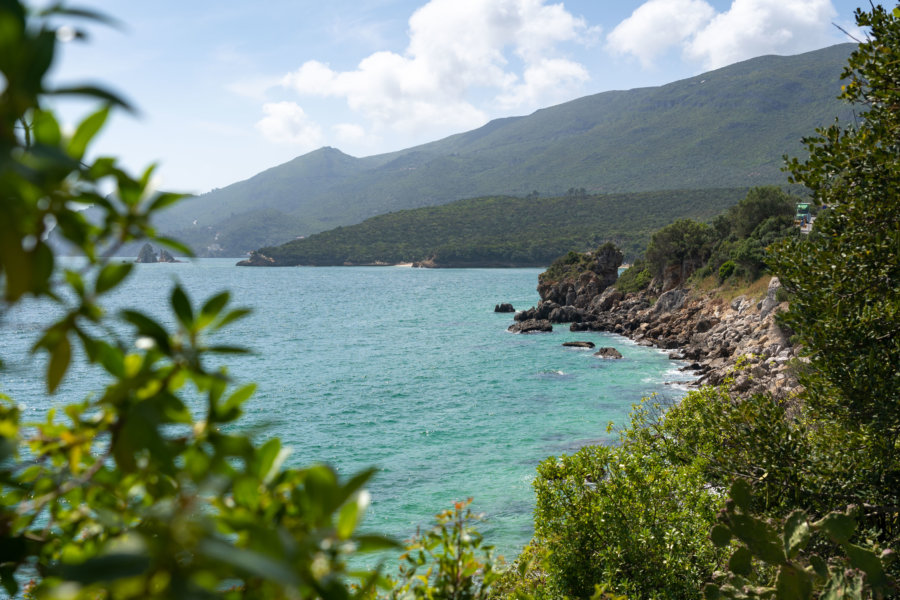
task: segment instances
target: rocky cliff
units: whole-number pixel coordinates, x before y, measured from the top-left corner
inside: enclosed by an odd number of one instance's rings
[[[780,286],[777,278],[771,278],[763,298],[756,300],[741,295],[728,303],[712,294],[679,287],[658,295],[651,290],[625,295],[611,285],[599,291],[592,271],[584,271],[575,277],[553,282],[545,280],[538,285],[541,301],[536,307],[517,313],[511,331],[521,331],[526,322],[533,331],[547,330],[551,323],[570,323],[571,331],[600,331],[621,334],[640,343],[673,351],[669,357],[691,362],[687,368],[701,374],[697,384],[720,384],[729,381],[733,392],[739,395],[768,393],[777,398],[785,398],[797,391],[798,384],[791,368],[797,354],[787,335],[776,322],[775,315],[788,307],[777,299]]]

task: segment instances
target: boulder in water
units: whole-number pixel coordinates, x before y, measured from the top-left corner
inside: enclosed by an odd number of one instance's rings
[[[499,313],[511,313],[515,312],[514,307],[509,303],[503,303],[495,305],[494,312]]]
[[[619,359],[623,358],[621,354],[615,348],[609,347],[601,347],[598,351],[594,353],[594,357],[595,356],[606,359]]]
[[[562,345],[565,347],[571,347],[591,349],[595,347],[595,345],[593,342],[581,341],[573,341],[569,342],[564,342]]]
[[[507,330],[513,333],[552,332],[552,326],[549,321],[541,319],[530,319],[525,321],[518,321],[511,325]]]
[[[173,263],[179,263],[183,261],[181,261],[173,257],[169,252],[164,249],[160,249],[158,257],[158,262]]]

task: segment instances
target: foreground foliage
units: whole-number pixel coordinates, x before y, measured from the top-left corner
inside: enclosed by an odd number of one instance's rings
[[[708,584],[703,592],[708,600],[722,598],[745,599],[773,598],[797,600],[808,600],[815,597],[861,600],[865,598],[886,598],[898,590],[885,569],[895,560],[894,551],[860,546],[850,542],[857,528],[858,508],[850,507],[844,512],[833,511],[811,523],[805,510],[796,509],[778,526],[751,513],[751,489],[745,480],[739,479],[732,485],[726,506],[719,516],[719,522],[710,533],[716,546],[727,547],[733,538],[737,541],[736,548],[729,559],[727,573],[717,575],[724,582],[720,585]],[[839,548],[828,561],[820,553],[806,553],[817,534]],[[760,570],[776,571],[767,585],[757,585]]]
[[[724,387],[691,392],[677,407],[638,404],[616,447],[594,447],[543,462],[538,471],[535,538],[514,569],[502,574],[464,502],[439,515],[436,528],[411,540],[396,579],[382,577],[377,569],[352,573],[347,561],[362,552],[395,548],[394,541],[356,532],[367,502],[368,470],[342,481],[330,467],[285,468],[287,452],[276,439],[259,444],[234,427],[254,386],[235,386],[225,370],[208,368],[211,357],[241,350],[214,344],[216,331],[247,314],[222,293],[195,304],[177,285],[170,294],[171,328],[131,309],[110,317],[102,311],[104,297],[123,283],[132,267],[103,260],[100,247],[155,237],[150,218],[179,197],[151,190],[152,168],[134,179],[109,158],[86,159],[86,150],[119,99],[98,88],[45,89],[57,37],[50,18],[99,18],[91,13],[55,7],[30,15],[17,1],[0,1],[0,67],[7,84],[0,97],[0,271],[5,309],[35,297],[54,304],[61,314],[46,326],[33,351],[46,355],[48,393],[58,389],[76,352],[105,373],[111,383],[97,393],[38,424],[22,424],[20,408],[8,398],[0,400],[0,583],[13,595],[30,579],[29,594],[49,598],[372,598],[380,593],[399,598],[560,597],[713,598],[897,597],[898,563],[890,559],[900,537],[897,370],[898,238],[896,93],[900,86],[900,11],[858,13],[859,24],[871,27],[872,40],[851,57],[847,94],[871,107],[859,129],[829,129],[810,141],[811,160],[793,165],[795,176],[831,207],[808,239],[785,243],[772,262],[797,299],[786,319],[810,353],[806,395],[783,403],[764,396],[735,400]],[[680,223],[659,240],[679,249],[681,241],[727,231],[759,240],[778,229],[779,197],[758,192],[735,209],[740,218],[703,227]],[[50,92],[77,94],[109,102],[67,134],[43,103]],[[61,268],[43,237],[51,226],[86,255],[83,269]],[[90,203],[103,217],[94,225],[75,210]],[[697,258],[689,249],[678,257],[680,266]],[[558,265],[563,269],[581,259],[570,254]]]
[[[102,20],[98,14],[56,6],[32,14],[17,2],[0,2],[0,65],[6,85],[0,98],[0,261],[5,309],[32,296],[55,304],[62,316],[46,326],[33,351],[47,353],[46,387],[52,394],[66,375],[74,354],[79,353],[108,376],[110,384],[86,400],[65,406],[63,416],[49,410],[44,423],[23,425],[20,408],[7,398],[0,399],[0,581],[8,594],[18,593],[22,580],[32,580],[27,590],[36,597],[134,598],[241,597],[348,597],[346,555],[394,547],[392,540],[355,534],[368,497],[362,489],[373,473],[367,470],[342,482],[330,467],[284,468],[288,452],[275,438],[259,446],[246,435],[224,430],[238,419],[255,386],[235,387],[224,370],[208,368],[210,356],[242,350],[209,343],[214,332],[248,312],[230,307],[227,292],[195,305],[177,285],[169,298],[174,327],[168,329],[142,312],[127,310],[113,317],[103,313],[103,299],[126,279],[133,265],[107,262],[99,249],[155,235],[150,218],[180,196],[151,190],[152,168],[134,179],[107,156],[88,160],[86,151],[114,105],[125,105],[110,92],[95,88],[46,89],[45,76],[52,63],[58,36],[53,24],[61,19]],[[85,96],[108,103],[67,134],[43,104],[48,93]],[[61,236],[85,254],[82,268],[59,268],[43,234],[54,225]],[[77,210],[91,204],[103,215],[98,224],[89,223]],[[373,588],[377,573],[362,574],[358,596]],[[109,183],[115,190],[111,195],[100,192]],[[176,242],[156,239],[184,252]]]

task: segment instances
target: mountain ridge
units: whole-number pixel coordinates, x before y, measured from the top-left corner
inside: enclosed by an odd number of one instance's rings
[[[286,228],[281,227],[279,240],[261,230],[243,232],[237,227],[230,243],[222,245],[219,225],[227,219],[262,222],[251,214],[264,209],[293,223],[293,238],[361,221],[380,214],[490,195],[563,195],[567,189],[585,188],[589,193],[616,193],[676,189],[698,189],[783,184],[781,155],[802,153],[801,137],[850,111],[835,98],[840,90],[839,76],[854,44],[843,44],[799,55],[759,57],[661,86],[603,92],[538,110],[529,115],[496,119],[476,129],[403,150],[361,158],[353,157],[333,148],[321,148],[264,171],[248,179],[192,199],[173,209],[159,224],[161,230],[186,240],[202,255],[236,256],[259,247],[285,242]]]

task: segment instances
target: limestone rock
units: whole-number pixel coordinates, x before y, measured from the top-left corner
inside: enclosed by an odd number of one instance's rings
[[[562,345],[565,347],[570,347],[593,349],[596,345],[592,342],[584,341],[571,341],[569,342],[564,342]]]
[[[653,308],[655,313],[667,313],[679,309],[683,306],[687,296],[687,291],[681,288],[677,288],[668,291],[659,296]]]
[[[552,325],[549,321],[541,319],[530,319],[523,321],[518,321],[512,324],[507,330],[513,333],[552,332]]]
[[[598,351],[594,353],[594,357],[595,356],[606,359],[623,359],[621,353],[614,348],[610,347],[601,347]]]
[[[499,313],[514,313],[515,311],[514,307],[509,303],[503,303],[495,305],[494,312]]]
[[[781,287],[780,280],[776,277],[772,277],[768,286],[766,296],[759,302],[757,306],[759,313],[761,319],[765,318],[779,303],[776,299],[776,294]]]
[[[165,263],[179,263],[183,261],[181,261],[173,257],[169,252],[164,249],[160,249],[158,257],[158,262]]]

